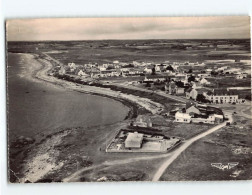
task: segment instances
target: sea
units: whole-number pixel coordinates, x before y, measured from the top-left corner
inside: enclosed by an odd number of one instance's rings
[[[31,54],[12,53],[8,53],[7,78],[7,106],[8,128],[8,135],[10,141],[20,136],[32,137],[39,133],[48,132],[52,133],[62,128],[85,127],[84,129],[97,126],[101,126],[118,122],[124,120],[129,111],[128,107],[117,101],[112,99],[100,96],[81,93],[64,89],[65,88],[58,87],[52,84],[37,80],[32,75],[33,72],[41,68],[41,64],[38,63]]]

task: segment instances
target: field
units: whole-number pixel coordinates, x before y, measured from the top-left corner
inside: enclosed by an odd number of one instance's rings
[[[251,120],[247,120],[242,117],[236,116],[235,119],[235,124],[226,127],[210,135],[195,143],[180,155],[178,159],[167,169],[161,180],[166,181],[177,180],[175,181],[188,180],[200,180],[204,181],[209,180],[238,180],[251,179],[252,164],[251,159],[252,153],[251,146],[252,142],[251,135]],[[211,163],[221,163],[225,165],[234,162],[238,162],[238,165],[234,168],[222,170],[211,166]]]
[[[15,182],[21,178],[26,178],[25,182],[49,182],[72,181],[144,181],[151,180],[155,172],[166,158],[170,157],[170,153],[162,154],[154,154],[140,153],[136,154],[128,153],[106,153],[105,149],[119,129],[126,128],[137,114],[147,114],[146,110],[142,108],[132,113],[134,117],[119,123],[89,128],[80,127],[76,128],[60,129],[55,133],[39,134],[35,142],[21,148],[10,147],[11,170],[17,174],[11,174],[10,182]],[[120,40],[51,42],[8,42],[8,52],[37,53],[45,52],[64,64],[71,62],[78,64],[93,63],[111,63],[115,60],[131,63],[135,61],[141,62],[164,63],[165,61],[176,62],[186,61],[195,62],[201,62],[219,60],[249,60],[250,40],[131,40],[126,41]],[[226,127],[198,141],[184,151],[166,171],[160,179],[166,181],[183,180],[209,180],[252,179],[251,174],[251,153],[237,154],[233,150],[251,147],[251,121],[238,116],[234,118],[236,123]],[[162,115],[177,107],[181,108],[184,104],[150,91],[142,91],[132,88],[128,88],[118,85],[123,82],[136,81],[144,77],[132,77],[122,78],[112,78],[102,79],[102,83],[91,84],[102,90],[109,88],[115,91],[146,98],[164,105],[165,108],[160,115],[151,115],[154,128],[162,130],[162,134],[168,137],[178,137],[185,141],[209,129],[214,125],[177,123],[173,122],[174,118]],[[239,80],[226,76],[213,83],[220,87],[250,86],[251,82],[250,78]],[[236,168],[224,171],[211,166],[211,163],[221,163],[226,164],[230,162],[239,162]],[[241,95],[245,97],[249,94],[250,90],[241,90]],[[206,65],[212,68],[220,64],[212,62]],[[203,71],[205,67],[195,67],[192,71]],[[51,167],[50,171],[46,175],[42,174]],[[237,63],[236,65],[245,68],[244,64]],[[27,165],[27,159],[33,159],[31,163]],[[228,111],[233,112],[234,104]],[[163,86],[153,86],[162,90]],[[34,177],[23,177],[29,174]],[[141,87],[147,89],[144,85],[138,85]],[[244,114],[250,114],[247,110]],[[41,174],[41,178],[35,175]]]
[[[116,60],[124,62],[130,62],[134,61],[145,62],[161,63],[165,61],[182,61],[201,62],[205,60],[221,60],[228,59],[249,60],[251,56],[238,55],[241,53],[250,53],[250,40],[242,39],[244,40],[115,40],[93,41],[77,41],[55,42],[51,41],[45,42],[8,42],[8,52],[48,52],[53,57],[65,64],[72,62],[77,64],[92,63],[107,63]],[[225,48],[218,48],[218,45],[229,45]],[[216,48],[215,53],[208,53]],[[221,49],[221,52],[216,52]],[[234,46],[239,46],[238,48]],[[215,47],[211,46],[215,45]]]

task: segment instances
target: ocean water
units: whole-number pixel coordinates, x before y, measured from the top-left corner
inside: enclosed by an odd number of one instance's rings
[[[7,82],[8,92],[8,107],[7,105],[8,119],[9,139],[11,140],[18,136],[30,136],[50,130],[51,133],[58,128],[79,127],[79,126],[86,127],[100,126],[121,121],[125,118],[129,110],[130,109],[120,102],[104,97],[80,93],[67,90],[55,86],[51,84],[39,81],[31,77],[33,71],[41,67],[39,63],[28,54],[20,54],[8,53],[8,77]]]

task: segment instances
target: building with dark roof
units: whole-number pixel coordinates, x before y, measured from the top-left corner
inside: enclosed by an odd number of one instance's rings
[[[239,99],[237,92],[232,90],[222,89],[215,89],[212,91],[207,92],[206,97],[210,102],[215,103],[221,103],[219,104],[226,103],[237,103],[238,101],[238,97]]]

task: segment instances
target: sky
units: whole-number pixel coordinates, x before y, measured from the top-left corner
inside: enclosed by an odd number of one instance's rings
[[[224,16],[220,17],[158,17],[112,18],[54,18],[32,19],[15,19],[7,20],[6,25],[6,35],[8,41],[28,41],[51,40],[93,40],[116,39],[225,39],[250,38],[250,18],[247,16]]]

